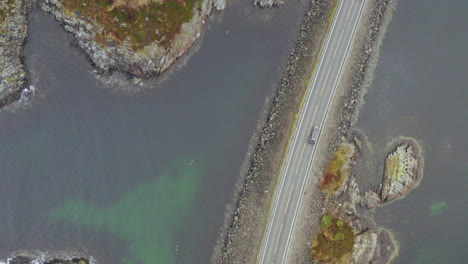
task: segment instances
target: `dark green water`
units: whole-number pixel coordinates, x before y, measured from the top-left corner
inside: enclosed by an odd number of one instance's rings
[[[467,1],[457,0],[440,1],[436,0],[399,0],[395,13],[387,31],[374,81],[365,99],[366,103],[357,124],[369,137],[381,165],[386,153],[381,153],[388,142],[402,135],[413,137],[422,142],[425,153],[424,177],[420,185],[405,198],[383,208],[377,210],[377,221],[395,231],[396,237],[400,242],[400,255],[395,264],[417,264],[468,263],[468,254],[466,250],[466,238],[468,234],[466,206],[468,202],[468,142],[465,135],[468,130],[468,74],[468,20],[466,19]],[[373,182],[377,182],[383,173],[379,170],[375,170],[375,174],[370,176]]]
[[[186,66],[172,74],[166,82],[130,95],[103,87],[94,78],[91,67],[79,51],[71,46],[71,38],[48,16],[36,11],[31,18],[30,38],[26,53],[28,64],[34,77],[33,83],[40,92],[41,97],[34,99],[30,108],[0,112],[0,260],[17,250],[87,252],[101,263],[161,264],[182,263],[208,263],[224,219],[226,204],[230,202],[252,135],[256,129],[265,101],[280,77],[281,67],[286,61],[303,8],[297,4],[271,11],[254,9],[248,1],[230,3],[219,22],[210,22],[200,48],[188,61]]]

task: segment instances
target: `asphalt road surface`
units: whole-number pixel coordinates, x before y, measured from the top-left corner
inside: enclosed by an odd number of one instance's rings
[[[316,68],[316,73],[308,89],[305,102],[287,154],[280,181],[275,192],[275,196],[261,250],[258,259],[258,264],[286,263],[292,234],[297,218],[306,184],[308,180],[315,155],[316,146],[320,141],[320,135],[315,146],[307,142],[313,126],[322,127],[327,115],[330,103],[335,92],[343,67],[346,62],[352,41],[356,31],[366,0],[341,0],[338,5],[331,29],[328,34],[323,47],[319,63]]]

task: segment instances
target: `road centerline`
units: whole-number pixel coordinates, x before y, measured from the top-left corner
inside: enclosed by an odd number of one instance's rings
[[[306,145],[304,144],[302,149],[299,161],[297,165],[296,172],[296,176],[298,172],[298,170],[300,167],[301,161],[304,153],[305,147]]]
[[[344,28],[341,33],[337,44],[334,52],[333,58],[335,58],[337,52],[340,45],[341,41],[344,31]]]
[[[349,17],[351,13],[351,11],[353,8],[354,4],[354,0],[352,0],[352,2],[347,15],[346,20],[347,22],[349,18]]]
[[[279,230],[278,235],[279,233],[278,238],[276,242],[274,251],[276,254],[276,252],[280,238],[281,238],[281,232],[283,227],[283,223],[282,223]]]
[[[332,66],[330,65],[325,79],[324,83],[323,83],[320,95],[321,97],[326,86],[328,79]]]
[[[290,200],[293,192],[294,184],[293,184],[291,188],[289,197],[287,203],[286,208],[284,214],[285,215],[286,215],[289,205]]]

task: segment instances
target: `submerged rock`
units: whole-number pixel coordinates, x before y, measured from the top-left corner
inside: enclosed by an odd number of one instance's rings
[[[396,199],[399,199],[407,194],[420,183],[422,176],[420,169],[422,165],[422,161],[421,152],[415,143],[405,142],[396,146],[395,150],[390,153],[387,157],[385,163],[384,178],[381,193],[381,202],[390,202]]]
[[[27,26],[28,24],[27,15],[32,2],[28,0],[2,0],[0,3],[0,86],[0,108],[20,98],[22,89],[27,86],[27,73],[22,58],[22,54],[27,34]]]

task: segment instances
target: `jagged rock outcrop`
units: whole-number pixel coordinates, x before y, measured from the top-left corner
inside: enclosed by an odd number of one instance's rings
[[[381,193],[381,202],[389,202],[402,197],[409,193],[414,188],[418,185],[422,177],[420,171],[421,165],[421,151],[417,149],[417,145],[409,142],[405,142],[400,144],[387,156],[385,164],[384,178]]]
[[[27,16],[31,4],[31,0],[2,0],[0,3],[0,108],[20,98],[22,90],[27,86],[27,73],[23,63],[22,54],[27,34],[27,27],[28,23]]]
[[[284,0],[254,0],[254,5],[257,5],[261,7],[270,7],[283,5],[285,3]]]

